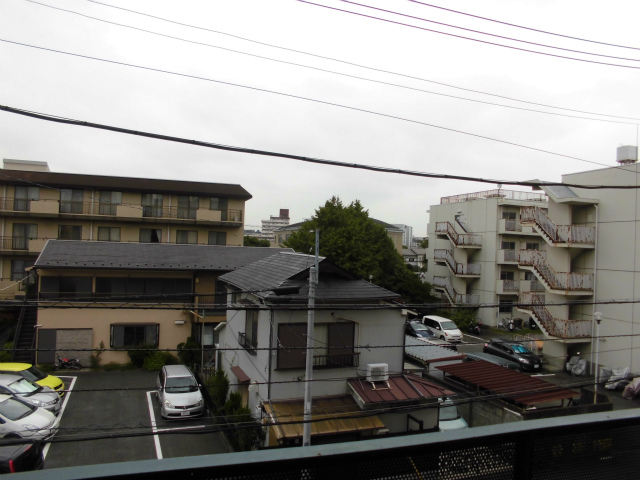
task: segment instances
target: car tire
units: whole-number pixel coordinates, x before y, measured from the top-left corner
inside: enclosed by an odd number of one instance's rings
[[[441,335],[440,338],[440,340],[446,341],[444,336]]]
[[[19,435],[14,433],[10,433],[5,436],[2,438],[9,439],[18,439],[23,438]]]

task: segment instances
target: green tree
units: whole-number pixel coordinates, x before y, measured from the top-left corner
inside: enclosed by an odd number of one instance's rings
[[[424,249],[428,248],[429,244],[429,239],[430,238],[426,237],[419,243],[419,247]]]
[[[268,247],[270,246],[270,242],[268,240],[250,236],[244,236],[243,244],[244,246],[263,247]]]
[[[320,229],[319,255],[326,257],[342,268],[365,280],[371,278],[374,283],[402,295],[405,301],[412,303],[424,303],[434,300],[430,295],[430,285],[422,282],[417,274],[411,271],[395,248],[384,227],[374,221],[358,200],[345,207],[338,197],[333,197],[315,211],[315,216],[305,222],[283,245],[301,253],[313,253],[315,243],[315,230]]]

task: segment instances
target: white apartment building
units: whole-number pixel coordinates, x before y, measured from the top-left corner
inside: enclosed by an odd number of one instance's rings
[[[405,247],[410,248],[412,247],[413,231],[413,227],[408,225],[400,224],[395,224],[393,225],[402,231],[402,245]]]
[[[427,279],[451,304],[475,306],[497,304],[501,306],[478,309],[478,316],[488,325],[497,326],[503,317],[511,316],[534,320],[548,339],[544,345],[544,353],[551,364],[561,365],[568,356],[579,352],[595,365],[629,367],[632,373],[640,371],[640,337],[635,336],[640,330],[640,309],[632,299],[640,298],[640,228],[639,165],[634,162],[622,161],[619,166],[564,175],[562,179],[563,186],[542,186],[543,193],[496,190],[442,198],[440,205],[432,206],[428,230],[432,240],[427,251],[427,259],[431,259]],[[597,189],[579,188],[574,185],[633,187],[628,189],[611,188]],[[598,330],[596,323],[597,312],[602,320]],[[512,309],[509,304],[516,302],[522,305]]]
[[[275,242],[275,235],[274,231],[282,227],[288,226],[290,222],[289,211],[288,209],[280,209],[279,216],[270,216],[270,220],[262,220],[262,230],[259,238],[265,239],[271,242]]]

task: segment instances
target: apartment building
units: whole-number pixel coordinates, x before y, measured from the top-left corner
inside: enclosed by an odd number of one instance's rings
[[[636,161],[637,153],[619,150],[619,166],[563,175],[561,186],[541,186],[542,193],[496,190],[442,198],[440,205],[431,206],[429,232],[432,239],[426,257],[432,260],[427,278],[450,304],[474,306],[499,305],[491,308],[479,308],[477,315],[487,325],[498,326],[505,317],[518,317],[535,322],[546,337],[544,352],[550,363],[560,367],[567,357],[579,353],[590,360],[592,373],[597,372],[595,365],[606,367],[629,367],[632,372],[640,372],[640,342],[636,337],[640,323],[640,312],[634,299],[640,298],[640,245],[637,240],[640,229],[640,201],[637,196],[639,167]],[[581,185],[606,188],[580,188]],[[510,304],[518,302],[517,309]]]
[[[10,299],[22,296],[32,278],[26,270],[33,264],[46,243],[50,239],[120,242],[218,245],[241,246],[243,242],[243,233],[245,202],[252,197],[241,185],[228,184],[58,173],[50,172],[46,162],[5,160],[0,176],[0,299]]]
[[[272,244],[275,240],[275,235],[274,231],[282,227],[288,226],[290,222],[289,209],[280,209],[279,216],[270,216],[269,220],[261,220],[262,228],[261,232],[258,236],[259,238],[269,240]]]

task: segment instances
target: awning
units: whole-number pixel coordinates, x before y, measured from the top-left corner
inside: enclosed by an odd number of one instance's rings
[[[377,416],[364,414],[350,395],[337,397],[322,397],[313,399],[311,431],[311,436],[321,436],[359,432],[367,432],[385,428],[385,426]],[[273,428],[279,441],[295,439],[303,436],[304,416],[303,400],[287,400],[277,401],[262,404],[268,416],[268,420],[265,425],[274,423]]]
[[[543,380],[481,360],[457,364],[438,366],[437,368],[469,385],[498,395],[502,398],[527,406],[580,397],[578,392],[552,384]]]
[[[237,377],[238,383],[249,383],[250,381],[250,377],[238,366],[232,366],[230,369],[232,373]]]

